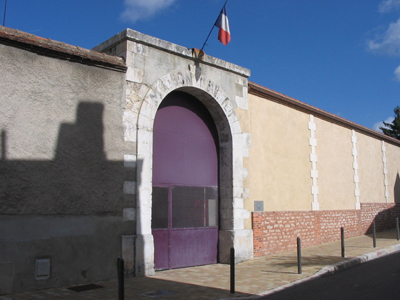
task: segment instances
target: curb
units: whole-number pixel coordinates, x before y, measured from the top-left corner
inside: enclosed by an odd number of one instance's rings
[[[224,298],[219,300],[236,300],[234,299],[247,300],[258,299],[261,297],[265,296],[281,291],[285,289],[305,282],[322,276],[328,274],[333,274],[369,261],[391,254],[395,253],[400,251],[400,244],[396,244],[379,250],[362,255],[331,265],[323,267],[321,270],[310,276],[275,288],[258,294],[253,296],[248,297],[244,297]]]

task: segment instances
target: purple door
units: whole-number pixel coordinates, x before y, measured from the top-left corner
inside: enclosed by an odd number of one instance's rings
[[[155,269],[160,270],[216,263],[218,250],[218,143],[217,132],[213,121],[207,109],[195,98],[183,92],[173,92],[164,99],[157,112],[154,125],[153,142],[153,180],[152,213],[152,232],[154,237],[155,255]]]

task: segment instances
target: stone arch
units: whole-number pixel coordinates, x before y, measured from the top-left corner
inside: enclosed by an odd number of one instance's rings
[[[160,78],[150,87],[142,101],[137,122],[137,187],[136,206],[137,210],[136,227],[136,252],[135,267],[137,276],[146,276],[154,274],[154,243],[151,228],[152,185],[153,147],[153,126],[156,113],[161,102],[169,93],[176,90],[186,92],[194,96],[204,104],[212,115],[218,131],[220,147],[220,231],[219,262],[227,262],[229,258],[229,249],[236,244],[244,242],[238,240],[237,236],[243,235],[244,224],[243,219],[244,214],[243,205],[243,139],[240,124],[230,100],[220,86],[211,80],[203,77],[196,81],[194,73],[189,70],[175,73],[170,73]],[[252,257],[252,244],[250,256],[246,247],[247,253],[236,252],[238,262]]]

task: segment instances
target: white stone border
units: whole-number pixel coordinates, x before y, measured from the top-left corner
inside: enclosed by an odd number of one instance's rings
[[[388,177],[387,172],[388,174],[387,167],[386,150],[386,146],[384,141],[382,141],[382,153],[383,169],[384,179],[385,191],[385,195],[386,203],[389,203],[389,194],[388,181]]]
[[[360,210],[360,195],[359,184],[358,167],[358,163],[357,158],[358,154],[357,149],[357,138],[354,130],[352,130],[352,138],[351,136],[352,144],[352,148],[353,164],[354,174],[355,192],[356,202],[355,204],[356,210]]]
[[[151,229],[152,185],[153,143],[153,124],[158,107],[163,99],[171,92],[178,89],[188,91],[195,96],[209,108],[210,113],[214,113],[214,118],[220,138],[220,161],[221,172],[230,174],[220,174],[220,201],[220,230],[225,233],[220,237],[220,261],[225,248],[233,246],[237,249],[237,261],[241,261],[252,257],[252,243],[243,244],[243,240],[252,241],[252,230],[244,230],[244,217],[249,215],[243,207],[243,157],[247,155],[244,150],[243,139],[240,124],[230,100],[216,83],[203,77],[196,81],[194,72],[188,70],[179,72],[167,74],[156,81],[147,92],[142,102],[137,120],[137,157],[136,161],[137,169],[137,194],[136,207],[137,211],[136,226],[136,276],[148,276],[154,274],[154,242]],[[131,137],[136,129],[132,124],[134,112],[124,112],[124,121],[125,135]],[[215,111],[220,111],[219,116],[215,116]],[[202,101],[201,96],[207,98],[205,102]],[[224,123],[228,126],[220,125]]]
[[[316,124],[314,121],[314,116],[310,115],[309,127],[310,133],[309,143],[311,147],[310,158],[310,160],[312,164],[311,169],[311,173],[312,183],[311,192],[313,196],[312,209],[313,211],[318,210],[319,210],[318,193],[318,186],[317,179],[318,181],[317,159],[316,148],[317,144],[317,140],[315,137],[316,128]]]

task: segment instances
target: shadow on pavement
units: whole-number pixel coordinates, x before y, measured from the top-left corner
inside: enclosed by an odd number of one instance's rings
[[[125,280],[125,299],[187,299],[192,298],[203,299],[217,299],[231,297],[244,297],[253,296],[250,294],[237,292],[234,294],[230,294],[229,287],[228,285],[227,289],[204,286],[169,280],[157,279],[149,277],[137,277],[133,278],[129,278]],[[94,291],[96,295],[96,299],[102,300],[103,299],[110,299],[110,296],[117,295],[117,282],[114,282],[112,289],[113,293],[112,294],[99,291],[98,292]],[[105,286],[105,290],[110,292],[110,287]]]
[[[339,262],[343,260],[343,258],[339,256],[324,256],[315,255],[311,256],[302,256],[301,260],[302,262],[302,266],[323,266],[333,264]],[[289,268],[292,267],[297,266],[297,257],[291,256],[282,256],[274,258],[274,262],[271,264],[275,266],[280,266]],[[281,271],[276,271],[272,270],[268,272],[273,272],[284,273]]]
[[[273,270],[275,271],[269,270],[264,270],[266,271],[262,271],[260,272],[267,273],[271,273],[284,274],[295,275],[299,274],[297,272],[285,271]]]
[[[188,299],[194,297],[201,299],[201,298],[208,299],[217,299],[229,297],[244,297],[253,296],[250,294],[237,292],[234,294],[230,294],[229,286],[225,287],[227,289],[204,286],[169,280],[157,279],[149,277],[139,277],[126,279],[125,291],[127,299],[150,299],[154,298],[163,299]],[[190,282],[190,277],[186,279]],[[129,298],[134,297],[136,298]]]

